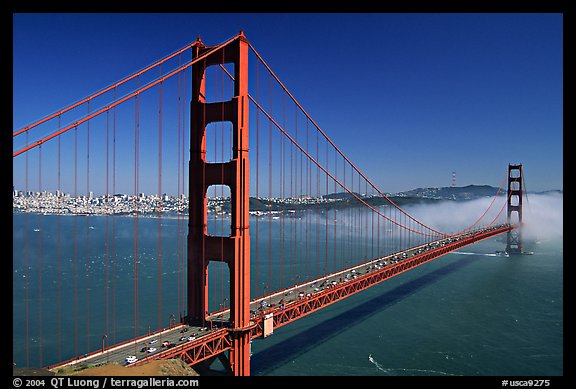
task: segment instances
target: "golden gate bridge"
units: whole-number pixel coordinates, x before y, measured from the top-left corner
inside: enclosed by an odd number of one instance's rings
[[[178,358],[199,369],[208,369],[217,358],[234,375],[250,375],[250,343],[254,338],[271,336],[274,330],[384,281],[470,244],[507,233],[507,253],[522,253],[522,165],[509,165],[502,183],[486,210],[461,231],[443,232],[424,223],[403,209],[398,198],[385,194],[341,150],[307,112],[242,32],[220,44],[206,47],[200,38],[137,72],[39,120],[13,132],[13,160],[25,177],[25,187],[18,206],[25,216],[24,246],[20,252],[25,265],[23,340],[25,364],[57,368],[82,363],[96,364],[114,361],[132,366],[157,358]],[[103,238],[97,238],[89,219],[96,214],[105,218]],[[49,234],[41,228],[46,214],[56,218],[56,230]],[[154,236],[141,234],[149,215],[157,226]],[[96,259],[103,265],[104,280],[100,283],[92,273]],[[174,268],[176,290],[167,289],[167,268]],[[143,275],[145,266],[154,267],[156,282]],[[144,314],[156,316],[154,324],[141,322]],[[50,283],[42,279],[55,268],[56,276]],[[165,225],[171,220],[178,231],[166,232]],[[120,283],[129,284],[132,293],[120,292]],[[144,195],[142,187],[156,187],[156,193]],[[56,319],[45,325],[49,310]],[[130,336],[120,329],[127,326],[134,330]],[[168,187],[177,194],[168,197]],[[129,216],[122,223],[117,216]]]

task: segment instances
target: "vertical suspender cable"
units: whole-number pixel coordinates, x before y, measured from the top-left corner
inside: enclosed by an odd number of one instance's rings
[[[357,231],[357,221],[356,200],[352,199],[354,206],[350,208],[351,220],[351,232],[349,238],[349,256],[352,262],[356,263],[355,259],[360,255],[357,248],[357,237],[356,239]],[[354,169],[350,169],[350,176],[351,188],[354,192]]]
[[[62,360],[62,326],[61,317],[62,319],[61,310],[62,306],[61,305],[61,219],[60,215],[61,211],[61,140],[58,136],[58,146],[57,169],[57,189],[58,187],[57,196],[58,207],[57,222],[57,320],[58,342],[58,360]],[[59,114],[58,119],[58,128],[60,128],[61,118]]]
[[[158,310],[157,315],[157,325],[159,329],[162,328],[162,262],[163,258],[162,245],[162,184],[162,136],[163,138],[162,127],[163,89],[163,83],[160,83],[159,88],[158,127],[158,181],[157,226],[158,241],[157,246],[157,288],[158,292],[157,301],[157,306]]]
[[[412,236],[411,223],[411,219],[408,219],[408,223],[407,236],[408,234],[407,248],[412,246]]]
[[[356,245],[357,239],[354,238],[357,232],[357,217],[356,206],[350,208],[351,220],[351,232],[349,236],[349,247],[350,249],[349,256],[352,261],[354,257],[358,257],[358,252]],[[350,178],[351,182],[351,189],[354,190],[354,172],[351,168]],[[357,202],[353,199],[354,204]],[[353,254],[357,254],[356,256]]]
[[[279,289],[283,288],[284,253],[285,247],[285,236],[284,221],[285,203],[284,199],[285,183],[285,161],[284,138],[282,135],[280,138],[280,203],[281,206],[280,211],[280,254],[279,279],[280,285]],[[283,105],[282,109],[283,115],[283,126],[286,126],[286,110],[285,94],[283,94]]]
[[[353,261],[355,248],[354,245],[354,240],[355,242],[354,236],[356,232],[356,201],[353,197],[350,200],[350,206],[348,210],[348,216],[350,228],[349,229],[349,233],[347,237],[348,257],[351,263]],[[353,191],[354,179],[354,172],[351,168],[349,173],[350,179],[350,187]]]
[[[371,252],[370,259],[374,259],[375,258],[374,253],[374,212],[371,212],[371,233],[370,244]],[[366,193],[368,196],[368,184],[366,180]],[[368,224],[368,220],[367,218],[367,222]]]
[[[360,239],[359,237],[358,242],[360,249],[360,258],[359,263],[366,260],[366,255],[365,238],[364,236],[366,232],[363,226],[364,220],[363,209],[359,205],[358,210],[358,227],[360,234]],[[362,178],[360,174],[358,176],[358,195],[363,198],[362,193],[361,182]]]
[[[134,311],[134,338],[138,337],[138,320],[139,316],[138,309],[139,302],[138,299],[138,263],[139,259],[138,254],[138,215],[139,211],[138,202],[138,172],[139,154],[138,156],[139,144],[139,93],[135,99],[134,136],[134,200],[133,231],[134,235],[133,242],[133,256],[134,282],[133,286],[134,302],[133,313]]]
[[[320,272],[319,267],[320,255],[319,240],[319,236],[320,232],[319,231],[320,217],[321,216],[317,215],[315,226],[316,249],[315,253],[316,261],[316,265],[315,278],[319,276]],[[320,196],[320,167],[315,167],[316,175],[316,191],[315,195],[317,200]],[[319,160],[319,138],[317,130],[316,132],[316,160],[320,161]]]
[[[347,254],[345,250],[346,246],[345,244],[346,236],[349,232],[349,221],[347,217],[347,210],[351,207],[347,206],[347,207],[343,209],[340,216],[343,220],[343,224],[342,227],[346,227],[345,231],[341,227],[340,248],[340,252],[343,258],[343,266],[346,267],[347,259]],[[345,161],[343,158],[343,181],[345,187],[346,185],[346,168]],[[346,215],[346,218],[343,216]]]
[[[377,221],[377,231],[376,235],[377,243],[377,255],[379,258],[382,257],[383,253],[380,250],[380,219],[378,216]],[[379,201],[379,197],[377,193],[376,195],[378,199]]]
[[[304,232],[305,239],[304,260],[304,270],[306,274],[306,280],[310,279],[310,256],[308,242],[308,238],[309,234],[308,232],[308,228],[310,224],[310,217],[311,209],[306,209],[306,228]],[[310,169],[310,160],[306,157],[306,197],[309,202],[311,191],[311,187],[310,183],[311,178]],[[309,141],[308,122],[308,118],[306,118],[306,150],[309,150],[308,145]]]
[[[320,274],[320,232],[318,229],[320,225],[320,215],[318,214],[316,218],[315,224],[316,250],[315,254],[316,260],[316,270],[314,274],[314,278],[317,278]],[[317,165],[315,169],[316,173],[316,191],[315,195],[316,199],[320,198],[320,169]],[[318,142],[318,131],[316,131],[316,160],[319,161],[320,159],[320,154]]]
[[[399,228],[400,232],[400,239],[398,251],[400,251],[404,249],[404,243],[405,239],[406,229],[405,229],[401,227]],[[403,213],[399,213],[398,217],[402,226],[405,221],[405,218]]]
[[[90,279],[89,275],[90,269],[90,240],[89,227],[90,217],[86,216],[85,219],[85,233],[86,237],[85,242],[85,277],[86,281],[85,288],[85,296],[86,300],[85,304],[86,310],[86,340],[87,344],[86,351],[90,352]],[[91,200],[90,191],[90,121],[87,121],[87,135],[86,158],[86,196],[88,199],[88,209]],[[88,115],[90,112],[90,102],[87,103]],[[87,210],[87,216],[89,213],[87,208]]]
[[[79,317],[78,288],[78,245],[77,228],[78,220],[77,213],[78,215],[77,200],[74,204],[74,211],[75,215],[74,218],[73,235],[74,247],[73,262],[74,284],[74,331],[75,353],[77,357],[79,354],[78,323]],[[77,184],[78,156],[77,139],[78,141],[77,127],[74,127],[74,198],[78,198]]]
[[[181,151],[182,157],[181,161],[182,165],[181,171],[182,177],[182,198],[184,199],[186,196],[186,180],[185,182],[186,174],[186,170],[187,162],[185,150],[186,148],[186,124],[186,111],[187,97],[186,90],[187,92],[186,72],[183,73],[182,94],[183,94],[181,102],[182,106],[182,114],[181,118],[182,122],[182,134]],[[187,242],[185,238],[181,239],[182,249],[182,269],[185,269],[187,256],[185,254],[187,251]],[[182,271],[182,284],[183,286],[181,290],[182,296],[182,300],[183,304],[185,303],[186,293],[185,284],[186,286],[186,275],[185,271]]]
[[[355,253],[356,264],[360,263],[362,256],[362,247],[361,242],[362,232],[360,228],[360,207],[356,206],[354,211],[355,225],[355,233],[352,238],[352,242],[355,248],[352,253],[353,256]],[[358,189],[354,190],[354,183],[355,185],[354,176],[354,171],[352,171],[352,188],[353,192],[360,194],[359,185],[358,183]],[[358,182],[360,182],[360,175],[358,175]]]
[[[106,199],[105,224],[105,288],[105,324],[104,335],[108,338],[109,330],[109,280],[110,276],[109,273],[110,269],[109,234],[109,211],[110,205],[109,182],[109,111],[107,111],[106,116],[106,164],[105,171],[106,169],[105,192]]]
[[[301,169],[301,158],[299,158],[299,154],[295,148],[291,145],[294,158],[294,189],[293,196],[300,198],[299,203],[300,210],[298,210],[299,214],[298,219],[293,221],[294,225],[293,227],[294,233],[294,253],[293,251],[294,272],[293,277],[301,277],[302,269],[300,265],[302,256],[301,255],[301,242],[302,222],[297,222],[302,220],[301,198],[303,197],[302,178],[301,171],[299,175],[299,166]],[[295,108],[295,126],[296,132],[298,135],[298,114]]]
[[[25,194],[26,198],[25,207],[26,211],[25,218],[25,328],[25,335],[26,363],[26,367],[30,367],[29,340],[30,336],[29,335],[29,215],[27,210],[29,201],[28,174],[28,166],[29,162],[28,153],[25,153]],[[29,136],[28,131],[26,131],[26,144],[28,144],[28,138]]]
[[[290,219],[290,256],[289,254],[290,266],[289,277],[291,280],[295,278],[294,269],[294,257],[296,250],[296,234],[294,228],[294,214]],[[293,144],[290,144],[290,191],[289,196],[292,202],[295,200],[294,185],[294,170],[293,168],[296,161],[293,152]],[[297,112],[295,109],[294,125],[295,129],[295,139],[298,139]]]
[[[116,344],[116,262],[117,258],[116,253],[116,219],[114,216],[112,219],[112,287],[112,320],[113,324],[112,333],[112,342]],[[112,192],[114,196],[116,193],[116,106],[113,112],[113,131],[112,164]],[[114,87],[114,100],[116,100],[117,91]]]
[[[304,222],[300,229],[300,237],[299,242],[306,242],[304,245],[300,245],[301,247],[298,258],[301,264],[299,272],[299,275],[304,275],[303,279],[307,280],[308,278],[307,244],[307,227],[308,218],[310,211],[308,207],[304,207],[305,212],[304,215]],[[308,203],[307,197],[308,193],[307,189],[308,185],[307,174],[307,169],[305,169],[304,156],[301,152],[298,152],[300,161],[300,167],[299,171],[300,181],[300,188],[299,192]],[[304,140],[307,136],[307,130],[308,126],[307,121],[305,117],[305,130]]]
[[[43,272],[42,265],[42,234],[43,236],[42,227],[42,214],[38,213],[38,229],[41,231],[38,235],[38,265],[37,263],[38,271],[38,336],[39,358],[39,366],[43,366],[43,355],[42,351],[43,335],[42,331],[43,327],[42,306],[42,276]],[[42,196],[42,148],[40,144],[38,152],[39,153],[38,160],[38,183],[40,196]]]
[[[181,249],[182,245],[181,241],[182,237],[181,225],[182,217],[181,207],[179,206],[177,210],[177,260],[178,264],[177,275],[178,273],[177,282],[177,308],[181,319],[182,316],[182,307],[184,306],[183,293],[184,286],[183,281],[183,276],[184,270],[182,264],[182,258],[183,254]],[[178,74],[177,81],[177,191],[176,195],[177,197],[177,204],[180,204],[181,194],[181,185],[180,174],[181,160],[183,156],[181,152],[181,132],[183,131],[181,127],[181,115],[182,117],[181,108],[181,74]],[[179,63],[181,59],[179,56]]]
[[[363,226],[363,216],[362,207],[357,207],[358,217],[358,230],[360,234],[358,241],[360,257],[360,262],[366,259],[365,249],[364,234],[365,232]],[[359,173],[358,178],[358,195],[362,197],[361,182],[361,176]]]
[[[392,226],[394,230],[394,243],[393,250],[394,252],[399,251],[399,250],[401,246],[401,229],[397,227],[399,226],[396,224],[392,225]],[[394,220],[397,221],[398,216],[397,214],[398,212],[396,208],[394,208]],[[392,211],[389,206],[390,211],[390,215]]]
[[[324,274],[328,274],[328,216],[329,210],[328,206],[329,190],[329,185],[328,174],[325,174],[325,191],[326,195],[325,200],[325,243],[324,241],[325,249],[325,255]],[[328,171],[329,163],[329,158],[328,143],[326,143],[326,168]]]
[[[273,157],[272,148],[272,123],[273,122],[269,121],[268,142],[268,162],[269,160],[268,169],[268,197],[270,201],[272,198],[272,161]],[[272,241],[272,214],[270,211],[268,219],[269,220],[268,231],[268,269],[267,282],[266,286],[269,288],[271,284],[271,269]],[[272,113],[272,78],[269,78],[269,102],[270,110]]]
[[[333,238],[333,255],[334,269],[337,269],[338,267],[342,268],[342,264],[338,264],[337,245],[337,229],[339,220],[338,219],[337,208],[338,207],[334,206],[334,212],[333,221],[334,225]],[[338,158],[337,153],[334,153],[334,160],[335,176],[338,177]],[[334,195],[337,191],[337,184],[334,180]]]
[[[259,297],[259,280],[258,276],[259,272],[259,221],[260,218],[258,213],[255,219],[255,256],[254,260],[255,278],[255,297]],[[256,133],[256,170],[255,189],[256,203],[258,208],[260,208],[259,185],[259,115],[259,110],[256,110],[256,123],[255,127]],[[256,99],[259,100],[259,91],[258,68],[258,62],[256,62],[255,69],[255,89]]]

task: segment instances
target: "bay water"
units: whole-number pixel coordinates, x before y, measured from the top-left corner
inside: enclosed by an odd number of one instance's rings
[[[505,257],[496,255],[496,251],[505,249],[505,236],[491,238],[442,257],[384,282],[279,329],[269,338],[252,340],[252,375],[345,375],[382,376],[563,375],[563,243],[562,234],[527,240],[525,249],[534,254]],[[75,216],[56,216],[13,213],[13,359],[17,366],[46,366],[167,326],[185,314],[185,243],[187,225],[185,219],[139,217],[136,224],[133,217]],[[278,274],[277,268],[267,269],[266,252],[278,252],[278,247],[264,247],[268,235],[278,244],[280,222],[262,218],[258,221],[261,243],[257,249],[252,235],[252,297],[268,292],[264,281],[269,273]],[[211,310],[229,306],[225,270],[217,263],[210,270],[222,276],[211,281]],[[294,284],[298,277],[286,270],[283,285]],[[259,250],[260,264],[254,262],[255,250]],[[134,298],[135,288],[138,292],[137,305]],[[138,275],[137,285],[134,280],[135,271]]]

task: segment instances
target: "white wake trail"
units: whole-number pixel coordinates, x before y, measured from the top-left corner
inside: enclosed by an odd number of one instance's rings
[[[457,376],[454,374],[448,373],[440,371],[421,369],[417,369],[395,368],[386,368],[382,367],[370,354],[368,358],[371,363],[375,365],[378,369],[388,375],[394,375],[390,372],[395,371],[412,372],[436,374],[450,376]]]

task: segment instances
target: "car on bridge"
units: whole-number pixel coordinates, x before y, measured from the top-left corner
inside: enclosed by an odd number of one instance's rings
[[[133,355],[130,355],[125,358],[126,365],[127,364],[131,364],[137,361],[138,359],[137,357]]]

